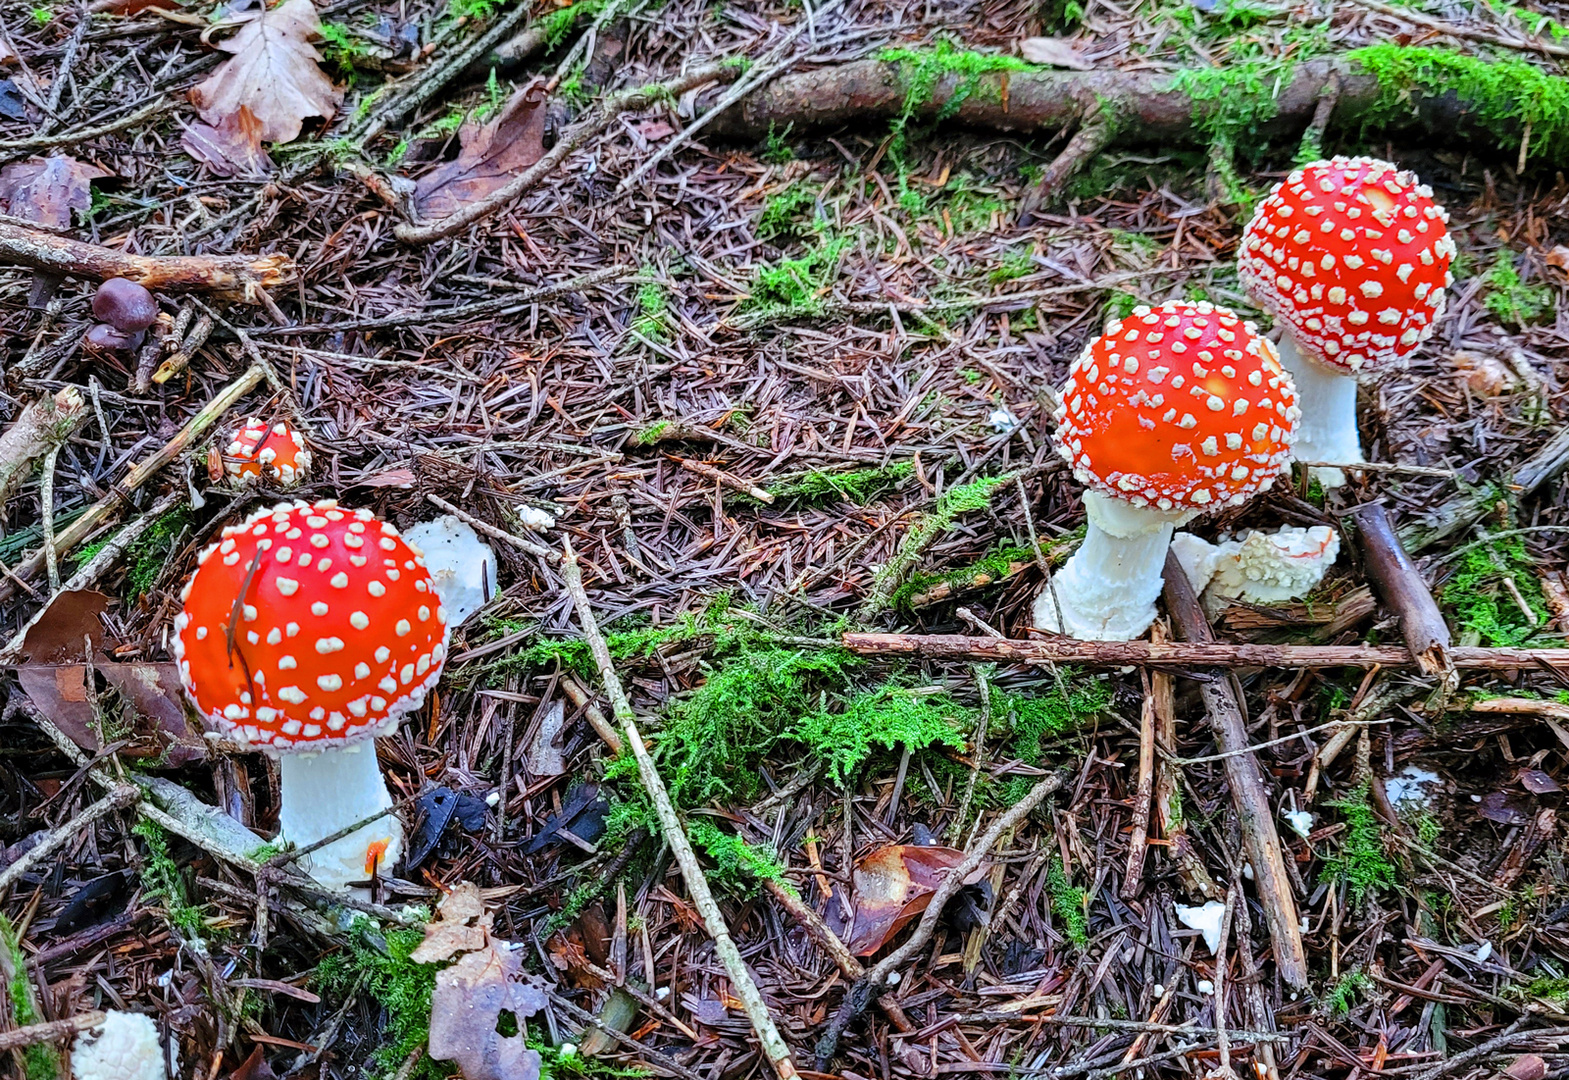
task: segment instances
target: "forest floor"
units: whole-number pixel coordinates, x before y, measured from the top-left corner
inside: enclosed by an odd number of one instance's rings
[[[1349,511],[1382,503],[1461,645],[1559,647],[1568,628],[1569,214],[1569,7],[1446,0],[1408,4],[1157,0],[1118,3],[602,0],[520,9],[492,0],[344,0],[321,7],[317,66],[300,0],[267,13],[147,0],[5,4],[0,56],[0,233],[0,300],[6,421],[76,386],[75,418],[3,468],[0,605],[7,637],[47,608],[55,640],[7,648],[0,758],[0,1074],[68,1076],[68,1035],[100,1008],[149,1014],[191,1077],[444,1077],[459,1067],[426,1054],[440,964],[409,958],[442,897],[472,882],[530,1006],[492,1006],[479,1050],[529,1043],[545,1076],[766,1076],[772,1071],[626,752],[616,731],[558,556],[569,540],[622,683],[737,945],[802,1075],[1229,1076],[1543,1079],[1569,1066],[1569,861],[1560,785],[1569,783],[1569,670],[1465,670],[1450,688],[1408,667],[1234,668],[1306,948],[1307,986],[1283,979],[1226,773],[1191,669],[907,660],[841,648],[850,630],[1029,637],[1031,601],[1083,527],[1081,492],[1049,445],[1056,387],[1107,318],[1171,298],[1209,299],[1269,324],[1237,284],[1235,248],[1252,206],[1304,153],[1373,153],[1416,171],[1448,209],[1459,252],[1448,315],[1407,367],[1364,383],[1360,417],[1370,468],[1328,496],[1303,476],[1190,528],[1208,538],[1251,528],[1324,524],[1343,533],[1339,563],[1304,603],[1232,606],[1214,619],[1220,641],[1399,645],[1398,621],[1370,586]],[[277,764],[202,735],[181,704],[167,646],[181,586],[218,529],[279,496],[215,483],[230,430],[247,415],[298,424],[316,457],[300,496],[368,508],[403,528],[454,506],[498,531],[496,596],[456,631],[438,692],[378,753],[419,857],[382,871],[357,915],[192,828],[191,795],[266,838],[277,830]],[[157,288],[163,329],[141,353],[83,347],[100,256],[38,261],[68,235],[132,256],[198,256],[195,275]],[[1054,178],[1073,120],[1015,116],[1008,88],[1111,76],[1181,87],[1183,130],[1137,104]],[[938,880],[1039,782],[1057,790],[1002,835],[934,926],[913,929]],[[866,1011],[834,1022],[858,974],[913,933],[927,934]],[[724,92],[779,74],[809,89],[771,98],[683,136]],[[265,25],[278,52],[249,90],[223,63]],[[216,256],[278,256],[294,269],[215,289]],[[865,112],[834,74],[861,60],[891,74]],[[1318,61],[1359,65],[1336,89],[1288,98]],[[1177,914],[1214,900],[1227,910],[1219,947]],[[522,1064],[467,1067],[469,1078],[529,1075]],[[849,939],[858,960],[824,949],[825,931]],[[1307,116],[1345,100],[1306,140]],[[102,636],[84,664],[82,626]],[[530,533],[525,508],[555,519]]]

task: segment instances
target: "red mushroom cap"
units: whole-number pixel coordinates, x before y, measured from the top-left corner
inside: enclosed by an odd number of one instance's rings
[[[200,712],[232,738],[277,749],[324,749],[392,731],[403,715],[419,706],[442,672],[448,633],[446,615],[420,553],[368,510],[346,511],[325,500],[280,504],[224,529],[218,542],[200,554],[198,568],[184,587],[173,647],[183,685]],[[229,627],[239,604],[230,650]]]
[[[1139,306],[1125,319],[1112,322],[1072,365],[1056,416],[1055,444],[1081,483],[1098,492],[1143,507],[1178,512],[1237,505],[1269,486],[1285,464],[1298,415],[1294,385],[1269,341],[1231,311],[1210,304],[1173,301],[1154,309]]]
[[[1239,258],[1239,274],[1248,291],[1285,324],[1304,349],[1325,364],[1350,372],[1385,365],[1407,356],[1432,333],[1445,308],[1455,244],[1447,229],[1448,215],[1413,174],[1376,159],[1339,157],[1295,170],[1261,202],[1244,233]]]
[[[225,453],[225,469],[232,481],[239,485],[250,484],[263,477],[286,487],[300,483],[309,472],[312,458],[301,433],[281,420],[270,427],[260,419],[248,417],[234,433]]]

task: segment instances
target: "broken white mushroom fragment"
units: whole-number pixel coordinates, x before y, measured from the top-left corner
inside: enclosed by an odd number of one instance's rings
[[[312,457],[301,432],[282,421],[270,425],[257,418],[247,418],[233,434],[223,456],[225,469],[231,484],[236,487],[244,487],[264,478],[284,488],[297,486],[309,473]]]
[[[1221,943],[1222,923],[1226,908],[1225,903],[1218,901],[1210,901],[1199,907],[1191,907],[1179,904],[1174,907],[1179,921],[1185,926],[1199,931],[1211,953],[1218,956]]]
[[[1197,594],[1201,593],[1207,609],[1213,614],[1236,597],[1251,603],[1278,603],[1307,596],[1320,581],[1339,555],[1339,534],[1325,525],[1306,528],[1287,526],[1273,532],[1252,531],[1240,539],[1213,544],[1185,532],[1174,535],[1171,546]]]
[[[374,753],[374,737],[391,733],[406,714],[418,708],[439,678],[446,658],[449,620],[419,551],[368,510],[340,510],[335,501],[282,503],[223,530],[219,541],[200,554],[198,568],[183,589],[173,648],[185,690],[201,713],[223,734],[280,756],[280,839],[305,847],[393,805]],[[323,884],[342,888],[398,861],[403,829],[389,814],[307,855],[299,864]]]
[[[71,1070],[76,1080],[165,1080],[169,1073],[164,1051],[155,1022],[146,1015],[114,1010],[110,1010],[101,1024],[77,1035],[71,1050]],[[179,1061],[176,1051],[176,1075]]]
[[[444,515],[430,521],[417,524],[404,531],[404,539],[421,551],[452,626],[459,626],[475,611],[482,607],[496,591],[495,555],[492,549],[482,542],[471,527],[453,515]]]
[[[1057,413],[1054,444],[1088,490],[1084,499],[1088,522],[1085,541],[1034,604],[1035,626],[1087,639],[1132,640],[1153,622],[1165,558],[1174,528],[1200,513],[1239,504],[1270,485],[1284,466],[1298,414],[1293,387],[1268,341],[1229,310],[1206,303],[1170,302],[1158,308],[1138,307],[1126,319],[1112,322],[1072,365]]]
[[[1445,308],[1455,244],[1447,229],[1448,215],[1413,174],[1377,159],[1338,157],[1296,169],[1262,201],[1244,232],[1239,252],[1239,276],[1248,291],[1281,325],[1280,360],[1294,378],[1303,415],[1293,453],[1299,460],[1347,463],[1363,461],[1356,419],[1357,374],[1391,365],[1409,355],[1431,335]],[[1316,469],[1314,475],[1327,488],[1346,483],[1339,469]]]

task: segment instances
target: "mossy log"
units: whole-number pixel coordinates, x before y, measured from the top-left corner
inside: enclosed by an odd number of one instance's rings
[[[1326,91],[1335,93],[1334,126],[1374,126],[1382,133],[1409,130],[1452,139],[1457,136],[1517,150],[1531,126],[1521,108],[1464,96],[1468,86],[1453,70],[1458,61],[1446,50],[1407,50],[1426,67],[1409,81],[1387,72],[1377,76],[1352,54],[1309,60],[1260,79],[1217,94],[1213,68],[1188,72],[1009,70],[940,72],[922,99],[925,81],[919,66],[897,58],[868,59],[782,76],[751,94],[709,125],[712,135],[740,139],[761,138],[791,128],[796,132],[901,118],[912,95],[918,99],[908,118],[917,123],[945,120],[972,128],[1013,133],[1056,132],[1112,108],[1117,122],[1103,143],[1205,147],[1214,139],[1220,115],[1249,114],[1245,137],[1297,136],[1309,126]],[[1558,166],[1569,159],[1569,140],[1553,139],[1531,146],[1531,158]],[[1502,78],[1527,65],[1467,61]],[[1569,82],[1530,68],[1531,81]]]

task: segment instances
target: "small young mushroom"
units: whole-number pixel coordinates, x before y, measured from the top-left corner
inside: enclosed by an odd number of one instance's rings
[[[104,353],[128,351],[138,346],[144,336],[144,331],[126,332],[106,323],[98,323],[90,327],[83,335],[82,344],[91,353]]]
[[[1432,200],[1432,191],[1412,174],[1376,159],[1338,157],[1296,169],[1261,202],[1243,234],[1239,255],[1239,275],[1247,290],[1281,325],[1280,359],[1294,378],[1303,415],[1293,453],[1301,460],[1351,463],[1363,460],[1356,420],[1357,373],[1375,371],[1405,358],[1431,335],[1444,310],[1455,244],[1447,229],[1448,214]],[[1345,483],[1342,470],[1319,468],[1314,475],[1328,488]]]
[[[1269,343],[1231,311],[1205,303],[1169,302],[1157,308],[1137,307],[1126,319],[1115,321],[1072,365],[1058,410],[1054,443],[1088,491],[1084,497],[1088,522],[1085,540],[1034,605],[1035,626],[1089,639],[1130,640],[1144,632],[1153,620],[1172,529],[1200,513],[1242,503],[1271,484],[1285,464],[1298,414],[1293,387]]]
[[[265,478],[284,488],[296,486],[308,475],[312,460],[312,456],[300,432],[282,420],[270,426],[258,418],[247,418],[234,433],[224,453],[224,465],[231,484],[236,487],[245,487]]]
[[[146,1015],[109,1009],[102,1023],[77,1035],[71,1051],[71,1071],[76,1080],[165,1080],[170,1074],[156,1024]],[[176,1052],[176,1074],[178,1065]]]
[[[218,543],[205,550],[181,595],[183,609],[175,619],[174,651],[185,690],[201,713],[230,737],[280,757],[280,838],[303,848],[393,805],[378,765],[373,738],[393,731],[405,715],[419,707],[441,674],[447,649],[448,620],[419,552],[368,510],[347,511],[327,500],[280,504],[223,530]],[[344,887],[398,861],[403,829],[390,813],[303,857],[300,865],[326,886]]]
[[[92,310],[95,317],[123,332],[132,334],[144,331],[156,321],[159,313],[157,304],[153,296],[144,286],[125,278],[110,278],[99,285],[92,302]]]

